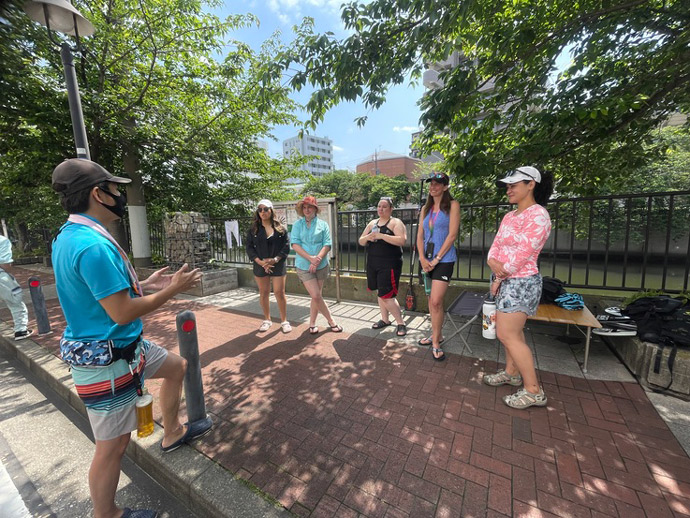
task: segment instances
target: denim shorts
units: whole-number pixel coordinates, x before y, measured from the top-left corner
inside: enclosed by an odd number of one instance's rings
[[[536,274],[528,277],[508,278],[501,282],[498,293],[496,297],[496,307],[497,311],[507,313],[523,312],[530,316],[535,315],[537,311],[541,297],[542,287],[542,278],[540,274]]]

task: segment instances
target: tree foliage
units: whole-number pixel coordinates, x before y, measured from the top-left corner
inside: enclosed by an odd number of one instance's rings
[[[116,174],[125,174],[124,161],[133,160],[135,173],[142,181],[150,212],[157,215],[166,210],[195,210],[220,215],[242,212],[246,201],[269,195],[280,199],[282,179],[295,175],[292,161],[272,158],[255,143],[259,138],[271,138],[271,129],[276,125],[295,123],[293,102],[288,98],[289,91],[277,81],[267,81],[264,72],[271,57],[281,50],[276,38],[268,40],[258,53],[228,36],[235,29],[259,22],[252,15],[232,16],[224,21],[204,11],[209,4],[198,0],[78,0],[73,3],[96,27],[94,36],[82,39],[82,50],[74,54],[92,159]],[[29,224],[54,223],[62,214],[50,189],[50,173],[61,159],[75,155],[61,62],[56,48],[49,42],[44,28],[30,21],[16,1],[0,12],[0,55],[3,65],[0,78],[0,130],[3,134],[0,150],[1,217]]]
[[[415,190],[416,184],[407,181],[405,175],[400,175],[393,178],[381,175],[373,176],[367,173],[355,173],[345,170],[338,170],[319,177],[312,177],[305,185],[302,190],[303,195],[313,195],[321,197],[337,196],[340,205],[357,209],[367,209],[376,206],[382,197],[393,197],[394,206],[399,206],[406,201]]]
[[[617,184],[631,168],[638,168],[664,153],[664,147],[652,146],[652,131],[674,110],[690,110],[690,6],[686,0],[512,0],[423,1],[374,0],[367,3],[351,2],[342,6],[342,22],[351,35],[340,41],[331,33],[316,34],[308,20],[297,29],[297,44],[280,58],[280,66],[291,74],[291,85],[298,90],[309,84],[316,88],[308,104],[312,126],[322,120],[326,111],[340,102],[361,99],[368,110],[381,107],[391,86],[405,82],[407,77],[419,82],[428,63],[440,63],[459,55],[459,64],[440,73],[443,87],[428,91],[421,101],[423,130],[420,145],[423,151],[438,150],[444,155],[447,168],[478,199],[486,195],[492,183],[486,179],[504,170],[527,163],[553,169],[560,181],[559,192],[571,194],[594,194],[599,184]],[[556,61],[564,53],[570,54],[570,64],[557,74]],[[356,119],[362,125],[367,117]]]

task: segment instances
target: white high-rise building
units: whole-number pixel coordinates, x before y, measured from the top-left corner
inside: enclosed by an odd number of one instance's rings
[[[283,156],[288,157],[293,153],[298,153],[303,156],[315,156],[302,166],[305,171],[313,175],[319,177],[333,170],[333,145],[331,140],[326,137],[321,137],[304,134],[302,138],[296,136],[283,141]]]

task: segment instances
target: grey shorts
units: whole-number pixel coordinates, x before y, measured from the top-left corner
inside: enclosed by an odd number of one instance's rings
[[[131,432],[137,428],[137,423],[135,407],[136,398],[125,394],[118,393],[116,387],[120,385],[123,381],[131,378],[127,364],[123,361],[118,361],[108,366],[102,367],[72,367],[72,375],[78,390],[87,408],[87,414],[96,440],[103,441],[113,439]],[[142,344],[145,356],[145,364],[141,377],[143,382],[155,375],[168,356],[167,350],[145,339]],[[83,394],[92,394],[102,388],[98,397],[90,397],[84,398]]]
[[[303,283],[314,279],[323,281],[329,276],[330,270],[330,266],[326,264],[326,266],[318,270],[314,273],[310,273],[308,270],[296,269],[298,277]]]
[[[496,298],[496,307],[497,311],[507,313],[523,312],[530,316],[535,315],[537,311],[541,297],[542,287],[542,278],[540,274],[530,276],[517,278],[509,278],[502,281]]]

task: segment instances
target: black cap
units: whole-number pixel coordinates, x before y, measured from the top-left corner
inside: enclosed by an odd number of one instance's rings
[[[52,174],[52,188],[59,193],[65,196],[70,195],[81,190],[91,187],[103,182],[110,182],[122,184],[126,184],[131,183],[131,179],[114,176],[104,168],[98,164],[86,159],[74,158],[65,160],[55,168]]]
[[[433,172],[428,175],[428,177],[423,181],[426,182],[436,181],[443,184],[444,185],[448,185],[449,183],[449,177],[447,174],[440,172]]]

